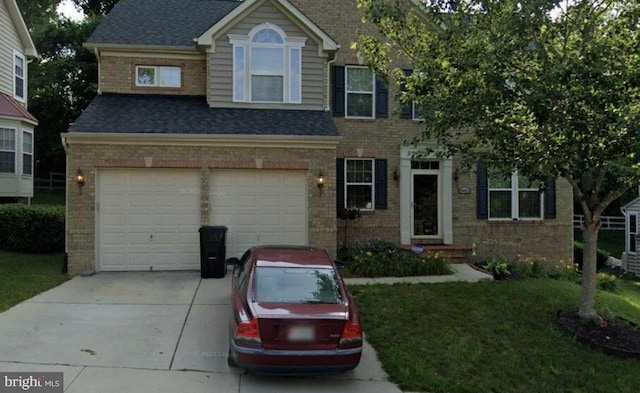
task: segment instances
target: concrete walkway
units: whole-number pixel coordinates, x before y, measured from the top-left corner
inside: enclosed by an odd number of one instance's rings
[[[467,282],[493,281],[493,277],[485,273],[479,271],[466,264],[449,264],[454,273],[450,275],[436,276],[399,277],[367,278],[349,278],[344,280],[346,284],[355,285],[395,284],[397,283],[420,284],[451,282],[458,282],[462,281]]]

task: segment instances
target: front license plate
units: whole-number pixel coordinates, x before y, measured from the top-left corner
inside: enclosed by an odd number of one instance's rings
[[[297,342],[312,341],[315,339],[315,332],[313,326],[293,326],[289,328],[288,335],[288,340],[293,342]]]

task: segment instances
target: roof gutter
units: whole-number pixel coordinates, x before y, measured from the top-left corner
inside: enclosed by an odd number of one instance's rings
[[[228,148],[237,147],[244,148],[251,147],[274,148],[290,148],[329,149],[334,150],[343,138],[339,136],[310,136],[288,135],[254,135],[232,134],[228,135],[212,134],[181,134],[115,133],[71,132],[61,133],[65,152],[69,144],[99,144],[122,145],[159,145],[223,147]]]

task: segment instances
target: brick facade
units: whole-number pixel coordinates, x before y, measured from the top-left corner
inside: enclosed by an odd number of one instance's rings
[[[100,91],[106,93],[136,94],[205,95],[207,87],[206,80],[206,61],[203,55],[201,59],[185,58],[177,58],[169,56],[162,58],[151,56],[141,56],[132,57],[121,54],[105,53],[100,57]],[[181,68],[181,88],[146,87],[136,86],[135,81],[136,66],[175,66]]]
[[[320,171],[327,173],[335,170],[335,149],[285,148],[229,148],[155,145],[77,144],[71,140],[68,146],[67,153],[69,168],[67,179],[68,196],[67,205],[67,251],[69,255],[69,273],[75,274],[96,268],[96,192],[96,174],[103,168],[200,168],[201,172],[200,192],[201,196],[201,224],[209,224],[209,180],[212,169],[306,170],[308,175],[308,221],[309,243],[327,249],[335,256],[336,248],[336,236],[335,193],[330,191],[336,187],[329,181],[321,194],[317,187],[314,179]],[[81,194],[72,177],[77,168],[81,168],[87,178]],[[246,157],[255,157],[254,161],[247,161]]]

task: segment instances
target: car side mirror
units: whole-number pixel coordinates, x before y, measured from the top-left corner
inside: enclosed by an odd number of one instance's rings
[[[346,267],[346,263],[344,261],[338,260],[336,260],[334,261],[336,265],[338,268],[339,269],[345,268]]]
[[[226,259],[226,264],[233,264],[234,266],[239,264],[240,262],[239,258],[233,257],[231,258]]]

